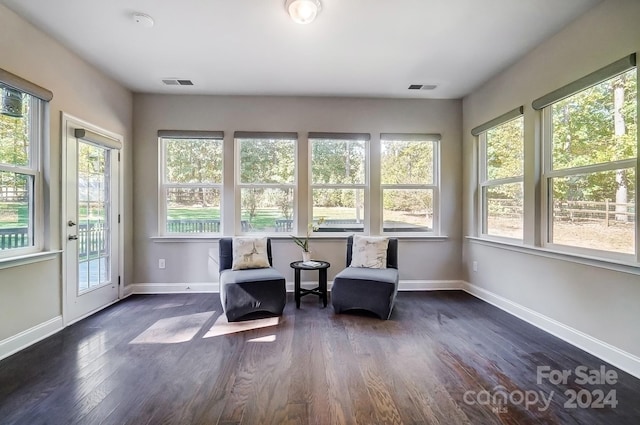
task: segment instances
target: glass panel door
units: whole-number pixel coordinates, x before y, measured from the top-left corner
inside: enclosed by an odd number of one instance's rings
[[[111,282],[110,269],[111,254],[110,237],[110,157],[106,148],[79,141],[78,146],[78,195],[77,199],[78,223],[78,290],[79,293]]]
[[[64,169],[64,264],[65,296],[63,302],[63,316],[66,324],[72,323],[117,301],[120,295],[119,263],[119,184],[120,174],[118,149],[89,140],[75,137],[75,129],[88,125],[63,114],[63,126],[65,158]]]

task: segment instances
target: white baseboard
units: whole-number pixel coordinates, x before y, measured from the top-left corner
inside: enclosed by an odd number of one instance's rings
[[[219,292],[219,286],[218,282],[209,282],[205,283],[140,283],[127,285],[124,289],[124,297],[134,294],[160,294],[183,293],[215,293]],[[463,288],[463,281],[451,280],[401,280],[399,283],[399,291],[421,291],[444,290],[459,290]],[[318,285],[318,281],[304,281],[300,284],[306,288],[313,287]],[[294,288],[294,282],[286,282],[286,288],[287,292],[293,292]],[[333,284],[330,280],[327,285],[329,292]]]
[[[462,290],[464,281],[454,280],[400,280],[398,290],[401,291],[425,291],[448,290]]]
[[[184,293],[214,293],[219,292],[219,286],[218,282],[201,282],[199,283],[139,283],[127,285],[125,288],[125,294],[161,294]]]
[[[10,356],[15,353],[28,347],[58,332],[63,329],[63,319],[61,315],[49,320],[17,334],[4,340],[0,341],[0,360]]]
[[[634,355],[555,320],[485,289],[466,282],[462,282],[462,289],[468,293],[505,311],[565,341],[621,369],[640,379],[640,358]]]

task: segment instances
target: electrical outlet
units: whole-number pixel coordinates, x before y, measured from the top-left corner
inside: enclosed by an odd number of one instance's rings
[[[158,265],[159,269],[165,269],[166,266],[165,259],[159,259]]]
[[[477,261],[473,261],[472,266],[474,272],[477,272],[478,268],[478,264]]]

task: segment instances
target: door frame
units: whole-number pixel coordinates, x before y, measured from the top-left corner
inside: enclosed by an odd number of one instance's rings
[[[60,227],[60,244],[62,251],[62,278],[61,285],[63,327],[79,321],[116,302],[123,298],[125,284],[123,279],[124,273],[124,222],[122,210],[124,203],[124,196],[122,148],[117,149],[119,166],[117,179],[118,183],[118,239],[117,253],[118,257],[118,298],[113,302],[99,308],[71,321],[69,319],[69,310],[67,304],[67,272],[68,250],[66,249],[67,237],[66,231],[68,219],[67,203],[68,191],[65,183],[67,170],[67,150],[69,139],[76,139],[73,131],[77,128],[83,128],[102,136],[115,141],[123,146],[123,136],[100,127],[61,111],[61,194],[62,208]]]

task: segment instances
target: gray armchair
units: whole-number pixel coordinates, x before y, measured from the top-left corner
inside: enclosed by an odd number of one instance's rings
[[[286,302],[286,294],[285,277],[272,267],[256,269],[232,270],[233,258],[233,238],[222,238],[219,242],[220,296],[223,309],[229,322],[253,319],[260,317],[282,315]],[[272,264],[271,241],[267,238],[267,254],[270,266]]]
[[[371,312],[381,319],[386,320],[390,317],[396,297],[399,279],[397,260],[398,242],[397,238],[389,238],[387,253],[387,269],[379,269],[350,267],[352,256],[353,237],[350,236],[347,241],[347,249],[346,260],[347,268],[338,273],[334,279],[331,294],[332,305],[336,313],[364,311]]]

